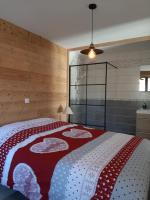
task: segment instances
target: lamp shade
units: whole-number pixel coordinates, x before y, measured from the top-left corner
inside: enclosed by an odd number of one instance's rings
[[[88,49],[81,50],[80,53],[84,54],[89,56],[90,59],[91,57],[91,59],[96,57],[96,55],[104,53],[102,52],[104,51],[100,49],[96,49],[94,45],[94,44],[91,43]],[[92,51],[94,55],[95,53],[95,56],[91,56],[90,57],[90,53],[92,55]]]
[[[65,108],[63,113],[68,115],[72,115],[73,113],[72,109],[68,106],[65,107],[67,108]]]

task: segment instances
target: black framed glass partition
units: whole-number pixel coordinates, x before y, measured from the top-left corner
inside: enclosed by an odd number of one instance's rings
[[[112,67],[117,68],[117,67],[108,62],[103,62],[99,63],[95,63],[75,65],[70,65],[69,68],[69,105],[73,111],[74,114],[69,117],[69,122],[88,126],[95,127],[102,129],[106,129],[106,120],[107,98],[107,76],[108,66]]]

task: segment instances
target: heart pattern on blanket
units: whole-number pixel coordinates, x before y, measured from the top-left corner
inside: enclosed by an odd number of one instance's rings
[[[28,197],[28,199],[36,200],[40,200],[42,197],[41,193],[40,192],[40,187],[37,181],[37,178],[33,170],[30,166],[25,163],[19,163],[15,168],[13,174],[13,183],[14,181],[13,189],[19,191],[27,197]],[[33,191],[35,192],[30,192]]]
[[[69,131],[63,132],[63,135],[67,137],[76,138],[91,138],[92,136],[92,134],[86,130],[78,129],[74,129],[76,128],[72,129]]]
[[[31,151],[35,153],[39,153],[41,154],[46,153],[50,153],[62,151],[67,150],[69,147],[68,143],[65,141],[61,139],[57,138],[45,138],[42,142],[35,144],[30,148],[30,152]]]

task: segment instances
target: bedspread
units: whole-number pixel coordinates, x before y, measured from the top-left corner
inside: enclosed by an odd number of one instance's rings
[[[0,179],[2,184],[19,191],[32,200],[36,200],[40,199],[47,200],[93,200],[102,199],[106,200],[113,199],[122,199],[126,200],[135,199],[147,199],[150,176],[150,142],[139,137],[118,133],[101,131],[63,122],[55,122],[49,123],[47,122],[26,126],[22,128],[15,127],[12,131],[7,131],[6,138],[4,140],[4,134],[1,138],[0,147]]]

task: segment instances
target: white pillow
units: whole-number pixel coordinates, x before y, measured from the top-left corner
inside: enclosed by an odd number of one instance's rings
[[[18,132],[19,132],[26,129],[38,126],[41,126],[55,122],[56,120],[52,118],[37,118],[39,119],[35,119],[24,121],[22,121],[18,122],[5,125],[1,127],[0,128],[0,146],[8,139],[12,136]]]

